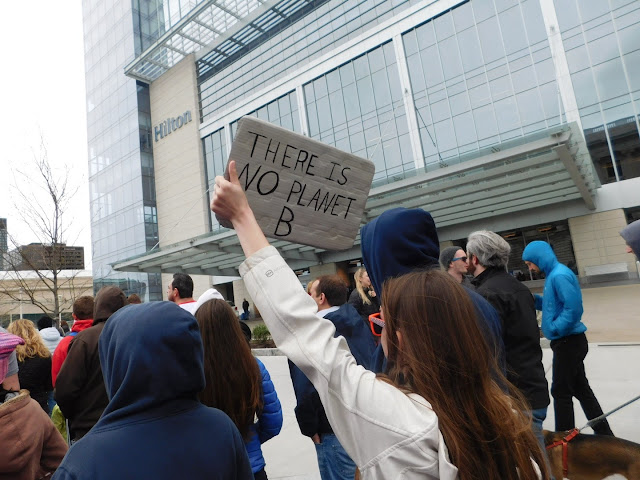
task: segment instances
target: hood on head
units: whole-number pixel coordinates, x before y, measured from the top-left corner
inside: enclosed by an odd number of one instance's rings
[[[54,327],[50,327],[40,330],[39,332],[41,336],[44,340],[53,341],[57,340],[61,338],[61,336],[58,330]]]
[[[376,292],[382,298],[382,285],[386,279],[399,276],[412,271],[438,265],[439,259],[439,242],[434,221],[429,213],[421,209],[394,208],[385,212],[361,228],[361,247],[364,263],[371,282]]]
[[[640,262],[640,220],[636,220],[628,225],[620,231],[620,234],[628,245],[631,247],[637,258]]]
[[[546,241],[533,241],[526,246],[523,252],[522,259],[533,263],[539,267],[547,276],[553,268],[559,263],[555,254],[551,246]]]
[[[105,325],[99,340],[99,355],[107,393],[110,401],[102,416],[110,420],[135,414],[178,398],[196,399],[197,393],[204,389],[203,350],[199,328],[194,316],[174,303],[166,301],[131,305],[116,312]]]
[[[203,294],[201,294],[196,303],[194,311],[194,316],[197,311],[203,304],[209,300],[214,299],[218,299],[225,300],[223,296],[214,288],[207,289]]]
[[[93,323],[94,325],[107,320],[111,315],[124,306],[127,305],[127,299],[124,293],[120,288],[113,286],[108,286],[100,289],[95,298],[94,307]]]

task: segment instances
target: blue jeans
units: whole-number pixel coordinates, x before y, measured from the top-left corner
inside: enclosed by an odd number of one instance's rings
[[[321,443],[315,445],[320,473],[322,480],[353,480],[355,476],[355,464],[348,455],[334,434],[320,434]]]
[[[50,416],[53,411],[53,409],[57,403],[56,402],[54,399],[54,393],[55,392],[51,391],[48,396],[48,400],[49,414],[50,414]]]
[[[542,408],[531,411],[532,417],[532,429],[541,446],[548,469],[551,475],[550,465],[545,444],[544,437],[542,433],[542,429],[543,423],[546,418],[547,414],[547,407]]]

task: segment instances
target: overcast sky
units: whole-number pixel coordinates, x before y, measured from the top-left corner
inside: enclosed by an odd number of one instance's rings
[[[13,209],[15,180],[12,172],[17,168],[27,167],[33,156],[39,149],[41,134],[46,144],[51,165],[58,168],[68,165],[72,172],[72,182],[80,187],[68,212],[67,221],[71,226],[66,242],[85,246],[85,268],[91,267],[86,130],[85,89],[82,13],[80,0],[57,2],[36,0],[29,2],[3,2],[3,26],[0,30],[0,43],[3,47],[2,70],[0,77],[0,216],[8,219],[8,230],[21,244],[38,240]],[[38,192],[27,183],[21,183],[19,187],[37,196]]]

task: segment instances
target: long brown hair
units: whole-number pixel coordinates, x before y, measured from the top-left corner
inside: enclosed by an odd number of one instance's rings
[[[445,272],[432,270],[412,273],[387,281],[383,288],[385,331],[390,368],[388,379],[399,388],[418,394],[428,401],[437,415],[440,428],[453,463],[457,466],[461,480],[474,479],[531,480],[539,478],[531,459],[539,466],[543,479],[549,478],[541,448],[531,428],[531,420],[523,412],[528,410],[521,395],[513,388],[514,393],[511,397],[502,391],[498,384],[510,385],[501,373],[484,337],[469,296],[459,284]],[[398,341],[397,331],[401,336],[401,346]]]
[[[212,299],[200,306],[195,315],[200,328],[204,350],[204,369],[206,386],[199,396],[201,402],[208,406],[217,408],[223,411],[231,418],[243,437],[248,440],[251,432],[250,427],[254,421],[254,415],[259,414],[263,409],[262,390],[262,380],[259,367],[242,332],[239,322],[230,306],[224,300]]]
[[[51,356],[50,352],[47,348],[41,336],[31,320],[21,319],[10,324],[7,329],[11,333],[24,339],[25,343],[24,345],[19,345],[15,348],[17,360],[21,362],[25,360],[25,358],[37,357],[46,358]]]

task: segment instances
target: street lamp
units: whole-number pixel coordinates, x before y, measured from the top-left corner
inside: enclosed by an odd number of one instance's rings
[[[23,288],[21,287],[19,291],[20,292],[19,305],[20,315],[20,319],[24,318],[23,317],[23,309],[22,300]]]

